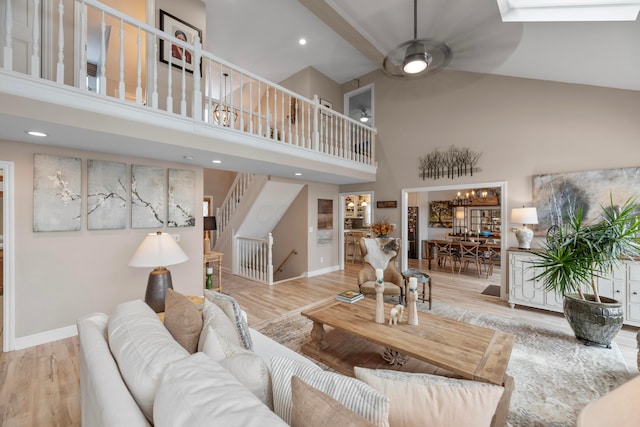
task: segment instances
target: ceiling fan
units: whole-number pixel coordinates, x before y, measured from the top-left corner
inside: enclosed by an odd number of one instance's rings
[[[452,55],[451,49],[445,42],[429,38],[417,39],[417,0],[414,0],[414,26],[413,39],[402,43],[388,53],[383,61],[383,71],[388,75],[394,77],[420,77],[428,73],[447,65],[451,59]]]

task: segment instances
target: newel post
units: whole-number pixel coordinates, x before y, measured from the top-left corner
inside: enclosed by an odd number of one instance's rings
[[[273,242],[273,237],[272,233],[269,233],[268,236],[267,240],[268,250],[267,269],[268,279],[267,277],[268,283],[268,285],[273,285],[273,277],[274,273],[273,268],[272,254]]]
[[[313,148],[315,151],[319,151],[319,135],[318,126],[320,115],[320,105],[318,96],[315,94],[313,98],[314,104],[313,128],[312,133]]]

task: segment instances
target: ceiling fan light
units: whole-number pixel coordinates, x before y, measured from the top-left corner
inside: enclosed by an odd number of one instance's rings
[[[361,112],[360,121],[363,123],[365,123],[369,121],[369,117],[366,112],[366,110],[364,110]]]
[[[407,48],[403,63],[403,69],[406,74],[416,74],[422,72],[428,67],[429,61],[429,56],[422,42],[414,42]]]

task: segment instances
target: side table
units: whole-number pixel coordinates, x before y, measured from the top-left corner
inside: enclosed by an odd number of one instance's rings
[[[401,273],[404,279],[405,295],[405,299],[407,294],[408,288],[408,284],[409,278],[415,277],[417,280],[417,282],[422,284],[422,292],[418,296],[418,300],[419,298],[422,302],[429,301],[429,311],[432,307],[432,281],[431,277],[427,274],[422,272],[417,269],[408,269]],[[427,287],[428,289],[428,298],[427,295]]]
[[[211,251],[203,254],[203,288],[207,289],[206,288],[206,270],[209,263],[216,264],[218,278],[217,283],[214,283],[212,289],[222,293],[222,265],[223,253],[219,252]]]

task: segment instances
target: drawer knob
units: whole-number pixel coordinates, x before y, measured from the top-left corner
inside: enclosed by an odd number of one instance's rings
[[[622,292],[619,290],[614,291],[617,293],[618,293]]]
[[[638,295],[638,292],[634,292],[631,294],[635,295]]]

